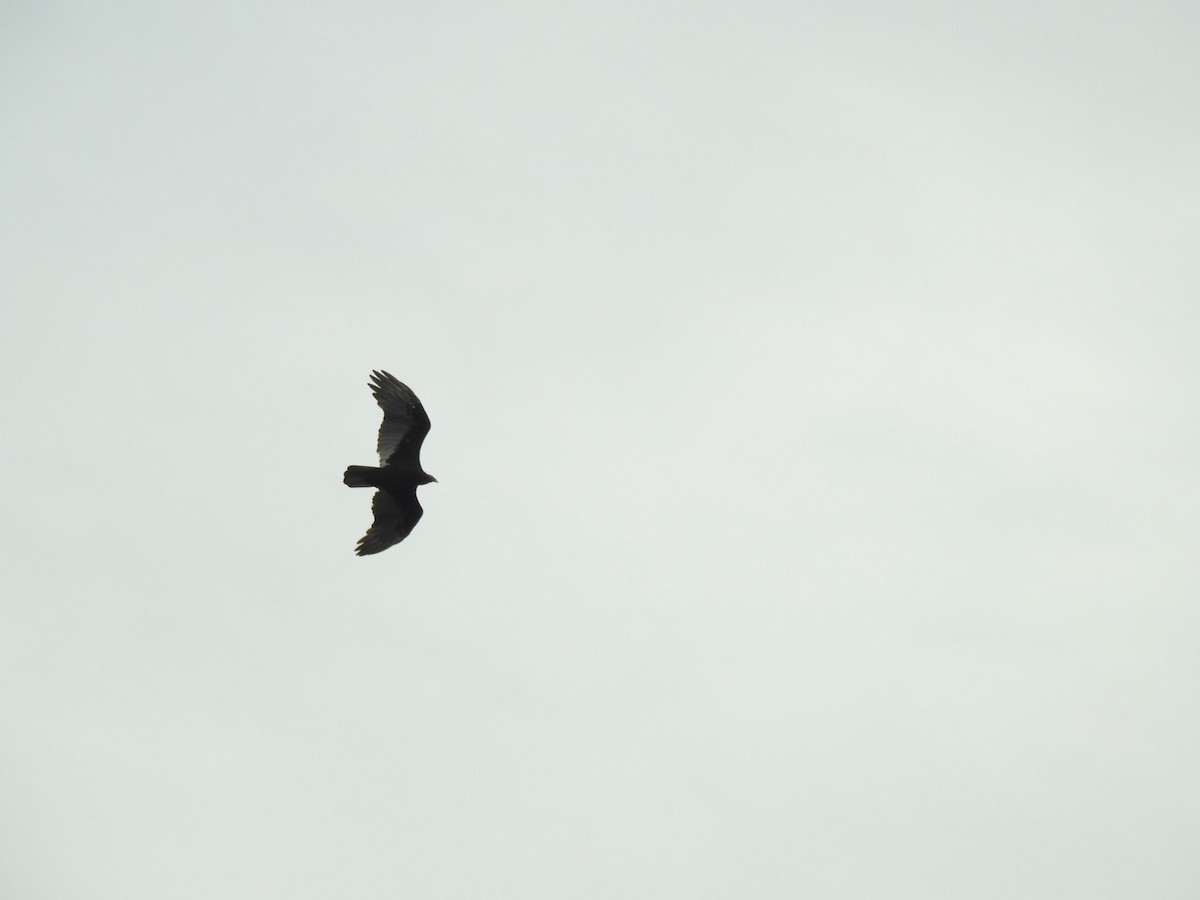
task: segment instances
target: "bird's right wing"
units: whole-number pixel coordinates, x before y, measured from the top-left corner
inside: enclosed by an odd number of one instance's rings
[[[421,446],[430,429],[430,421],[421,403],[412,390],[385,371],[372,371],[371,387],[378,404],[385,414],[379,431],[377,447],[381,465],[386,465],[395,455],[417,464]]]

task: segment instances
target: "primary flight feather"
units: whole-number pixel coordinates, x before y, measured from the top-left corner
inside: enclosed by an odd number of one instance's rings
[[[412,390],[385,371],[372,371],[371,390],[384,414],[378,436],[377,447],[380,467],[350,465],[345,471],[344,482],[349,487],[373,487],[377,489],[372,505],[375,521],[358,543],[355,552],[359,556],[377,553],[403,540],[413,529],[424,512],[416,497],[416,487],[438,480],[422,470],[419,457],[421,446],[430,429],[430,421],[421,403]]]

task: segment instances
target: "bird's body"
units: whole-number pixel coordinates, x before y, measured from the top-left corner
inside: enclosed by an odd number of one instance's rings
[[[424,513],[416,497],[416,486],[437,481],[422,469],[419,456],[422,443],[430,428],[430,421],[420,401],[410,389],[387,372],[372,371],[371,384],[372,392],[384,413],[377,444],[380,467],[349,465],[344,475],[344,483],[350,487],[373,487],[377,489],[372,505],[374,522],[354,551],[360,556],[377,553],[405,539]]]

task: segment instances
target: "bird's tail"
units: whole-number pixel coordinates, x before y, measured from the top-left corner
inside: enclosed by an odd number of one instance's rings
[[[379,471],[376,467],[352,465],[346,469],[344,476],[344,484],[351,488],[362,487],[375,487],[374,474]]]

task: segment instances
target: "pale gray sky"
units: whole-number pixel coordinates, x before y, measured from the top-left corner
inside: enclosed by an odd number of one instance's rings
[[[115,3],[8,3],[0,12],[0,413],[6,426],[0,665],[0,893],[15,900],[426,898],[1180,899],[1200,896],[1200,606],[1200,224],[1200,7],[1181,2],[854,3]],[[372,559],[351,552],[370,520],[368,496],[340,484],[345,464],[370,462],[379,415],[365,383],[371,368],[386,368],[417,390],[432,416],[424,519],[407,542]]]

